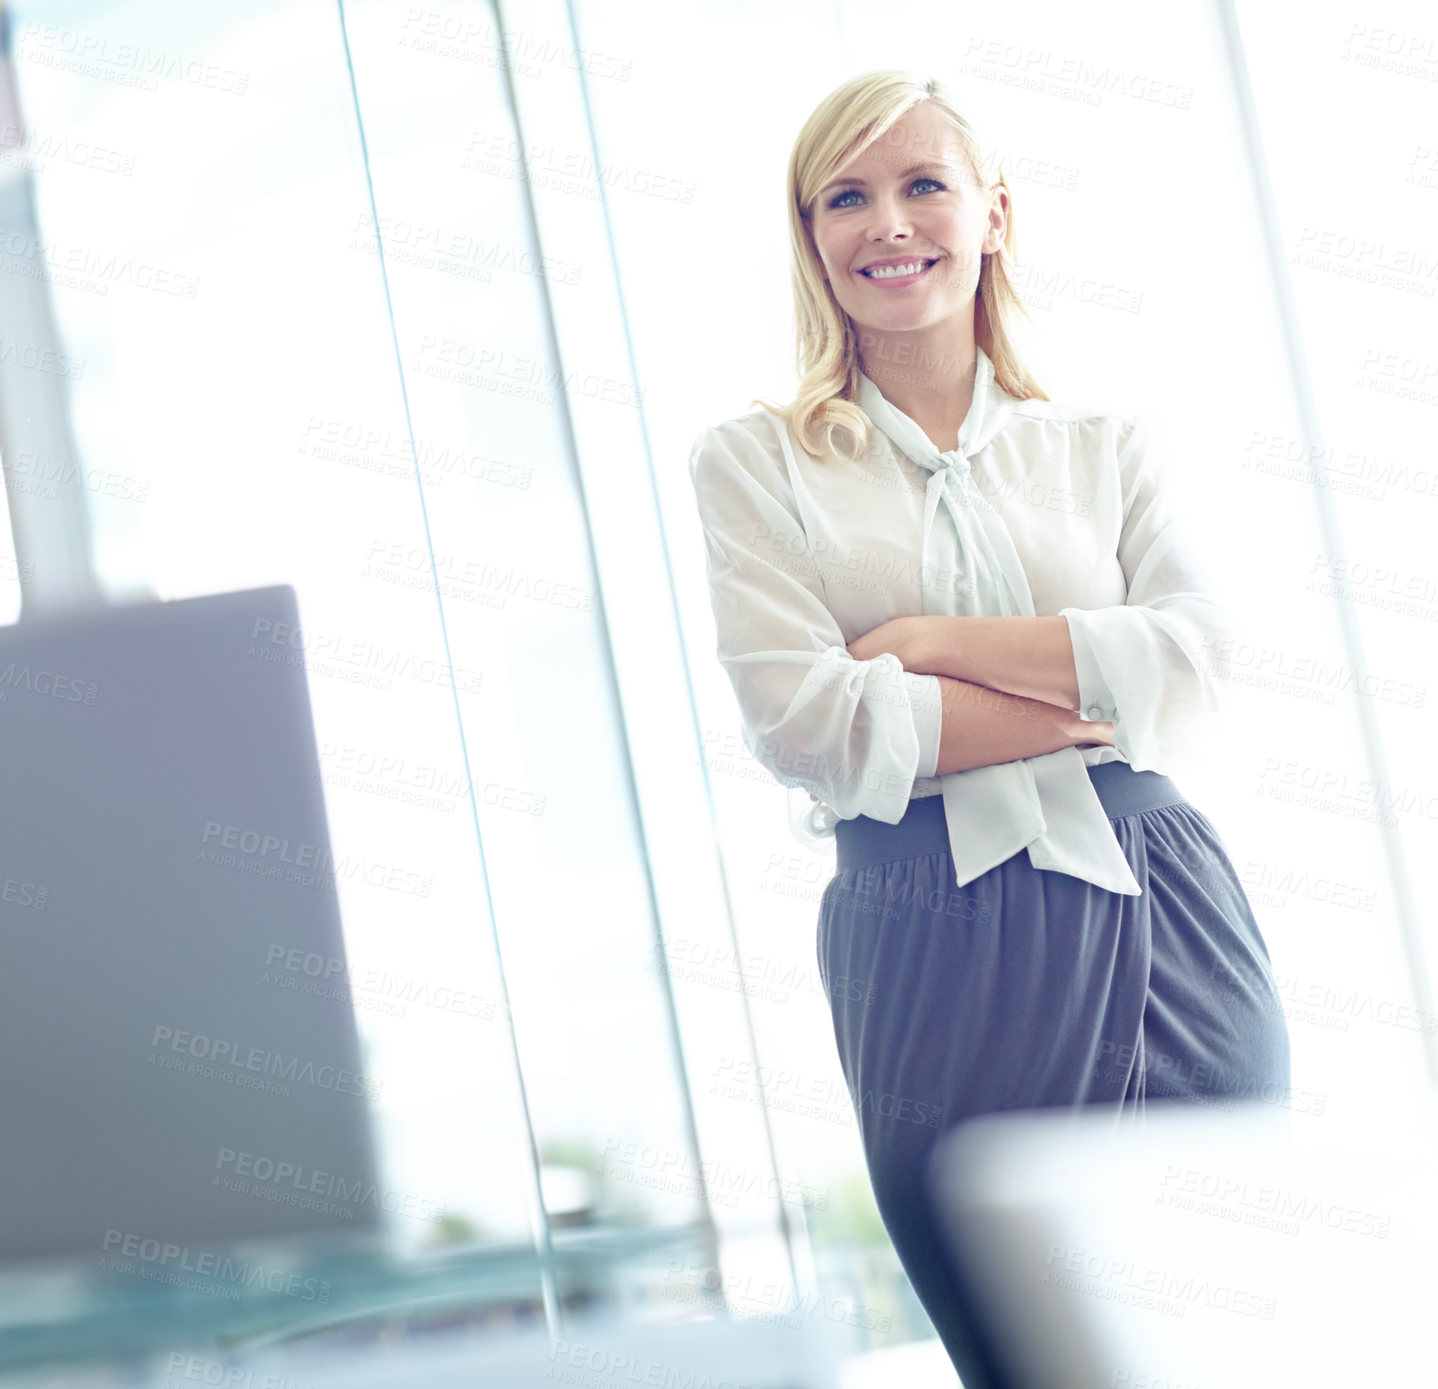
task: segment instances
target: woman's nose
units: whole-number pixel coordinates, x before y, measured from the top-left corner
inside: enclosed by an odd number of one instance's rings
[[[872,237],[883,240],[898,235],[912,235],[912,226],[909,210],[898,196],[887,194],[875,195],[870,207],[869,232]]]

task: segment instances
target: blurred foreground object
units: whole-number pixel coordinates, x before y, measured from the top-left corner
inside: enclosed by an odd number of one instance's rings
[[[956,1250],[991,1315],[1017,1384],[1027,1389],[1118,1389],[1165,1384],[1243,1389],[1302,1383],[1306,1389],[1384,1383],[1438,1384],[1438,1349],[1430,1330],[1438,1208],[1433,1186],[1433,1155],[1438,1149],[1438,1114],[1427,1096],[1402,1113],[1339,1117],[1294,1100],[1293,1111],[1253,1100],[1222,1111],[1183,1103],[1150,1105],[1135,1124],[1119,1128],[1110,1112],[1056,1111],[990,1115],[959,1127],[936,1152],[931,1175]]]

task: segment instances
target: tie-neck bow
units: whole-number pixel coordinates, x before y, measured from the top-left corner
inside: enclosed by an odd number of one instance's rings
[[[982,615],[1034,615],[1027,578],[1002,519],[983,495],[974,478],[969,460],[983,450],[1009,420],[1018,402],[996,383],[992,361],[982,347],[977,347],[973,393],[953,450],[940,450],[916,422],[887,400],[872,379],[862,372],[856,403],[903,454],[930,472],[925,495],[921,552],[922,573],[930,573],[931,539],[940,501],[944,501],[957,529],[970,576],[967,590],[972,612]],[[925,593],[925,611],[950,612],[940,594]]]

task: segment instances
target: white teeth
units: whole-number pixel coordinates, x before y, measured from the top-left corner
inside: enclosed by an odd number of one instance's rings
[[[889,278],[916,273],[924,269],[928,261],[921,260],[904,265],[890,266],[878,266],[867,269],[863,272],[871,278]]]

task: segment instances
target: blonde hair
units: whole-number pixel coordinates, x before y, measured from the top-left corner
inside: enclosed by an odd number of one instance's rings
[[[812,113],[796,139],[789,161],[787,179],[796,336],[796,364],[801,380],[794,400],[784,407],[756,398],[752,401],[788,421],[801,445],[813,455],[857,458],[867,450],[871,426],[864,412],[853,402],[859,389],[860,353],[854,322],[836,301],[813,242],[810,223],[819,188],[914,108],[927,101],[950,123],[983,191],[1008,186],[1001,165],[992,175],[985,166],[974,130],[953,104],[939,81],[895,69],[855,76],[829,93]],[[997,252],[982,254],[974,317],[975,339],[992,361],[996,383],[1015,398],[1048,400],[1014,342],[1018,313],[1029,317],[1012,284],[1009,273],[1016,250],[1011,190],[1010,209],[1003,241]]]

